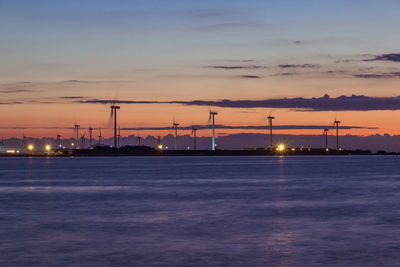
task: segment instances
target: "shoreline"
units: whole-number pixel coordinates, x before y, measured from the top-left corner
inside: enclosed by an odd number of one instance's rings
[[[363,150],[359,149],[355,150],[342,150],[293,148],[282,151],[266,149],[227,150],[217,150],[213,151],[209,150],[158,150],[147,147],[123,147],[118,149],[101,147],[96,147],[91,149],[58,150],[53,152],[38,152],[15,154],[6,153],[0,154],[0,157],[105,157],[148,156],[156,156],[160,157],[169,156],[189,156],[187,157],[198,156],[210,157],[215,156],[349,156],[353,155],[357,156],[362,155],[374,155],[378,156],[391,155],[399,155],[399,152],[393,152],[379,151],[375,153],[368,150]]]

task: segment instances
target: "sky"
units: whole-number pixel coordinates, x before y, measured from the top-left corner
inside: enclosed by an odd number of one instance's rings
[[[398,134],[400,126],[400,55],[398,30],[400,26],[400,0],[373,1],[365,0],[244,1],[226,0],[211,1],[173,0],[130,1],[126,0],[0,0],[0,137],[19,137],[23,134],[34,137],[55,136],[58,129],[65,138],[73,135],[72,127],[76,122],[86,129],[90,125],[95,128],[103,128],[103,135],[112,135],[109,117],[110,102],[120,103],[119,123],[125,135],[133,134],[152,135],[167,134],[172,131],[161,128],[170,127],[175,120],[182,126],[207,125],[209,109],[219,112],[216,118],[224,133],[263,132],[259,127],[267,124],[266,118],[270,113],[275,117],[274,124],[281,127],[279,133],[300,134],[321,134],[323,127],[338,119],[347,127],[340,133],[357,135]],[[206,136],[211,134],[206,128],[198,134]]]

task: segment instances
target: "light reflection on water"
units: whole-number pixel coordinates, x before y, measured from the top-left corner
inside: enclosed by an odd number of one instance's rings
[[[0,266],[43,265],[72,265],[80,266],[107,265],[150,266],[202,266],[206,265],[255,266],[353,265],[362,266],[397,265],[400,259],[400,186],[400,166],[398,157],[363,157],[160,157],[116,158],[0,158],[0,262]]]

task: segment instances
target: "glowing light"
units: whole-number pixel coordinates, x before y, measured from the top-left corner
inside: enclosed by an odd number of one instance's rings
[[[51,146],[50,145],[46,145],[45,148],[46,151],[50,151],[51,150]]]
[[[6,150],[6,153],[16,153],[16,151],[14,150]]]
[[[73,143],[71,143],[71,145],[73,148],[75,144]]]
[[[280,144],[277,148],[278,151],[284,151],[285,150],[285,146],[282,144]]]
[[[28,150],[33,151],[34,147],[31,143],[29,146],[28,144]]]
[[[326,148],[325,151],[328,152],[329,152],[329,148]]]
[[[163,147],[160,143],[160,145],[158,145],[158,149],[161,150],[163,149]]]
[[[295,148],[291,148],[292,152],[293,151],[297,150]]]

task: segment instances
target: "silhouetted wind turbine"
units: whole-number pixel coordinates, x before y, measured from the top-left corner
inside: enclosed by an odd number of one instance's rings
[[[85,136],[86,132],[84,132],[81,136],[81,148],[84,149],[85,147]]]
[[[139,136],[137,137],[138,141],[138,146],[141,146],[141,141],[142,137]]]
[[[193,142],[194,142],[193,147],[194,150],[198,149],[197,148],[197,139],[196,141],[197,137],[197,130],[199,129],[195,128],[192,128]]]
[[[161,146],[161,136],[157,136],[157,148],[159,149],[163,148]]]
[[[61,136],[58,131],[57,129],[57,144],[59,148],[63,147],[61,145]]]
[[[99,133],[98,138],[99,144],[101,144],[102,136],[101,132],[101,128],[99,128]]]
[[[111,119],[113,116],[114,120],[114,147],[116,148],[118,147],[117,142],[117,110],[121,109],[120,108],[120,107],[113,104],[111,107]]]
[[[22,143],[23,148],[26,148],[27,146],[27,138],[25,134],[23,132],[23,136]]]
[[[174,120],[172,128],[174,131],[174,150],[177,150],[177,132],[179,124],[178,122],[177,124]]]
[[[75,123],[74,127],[75,143],[76,141],[77,148],[79,148],[79,143],[78,145],[79,141],[79,131],[80,125],[76,124]]]
[[[118,148],[120,145],[120,141],[121,133],[121,129],[119,125],[118,128],[117,142]]]
[[[216,146],[215,141],[215,115],[219,114],[218,113],[210,110],[209,115],[209,120],[208,120],[209,122],[212,121],[212,150],[214,151]]]
[[[272,136],[273,132],[272,134],[273,128],[273,120],[276,118],[272,116],[271,113],[270,113],[267,118],[269,123],[270,133],[270,148],[272,151],[273,145],[273,138]]]
[[[339,124],[342,122],[335,119],[334,124],[336,127],[336,149],[339,150]]]
[[[325,143],[325,147],[327,150],[328,146],[328,133],[329,129],[327,128],[324,129]]]
[[[93,130],[94,130],[89,124],[89,141],[90,147],[92,147],[93,141]]]

